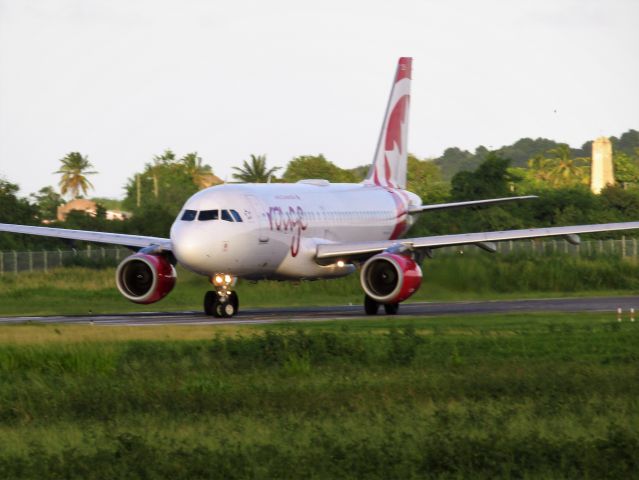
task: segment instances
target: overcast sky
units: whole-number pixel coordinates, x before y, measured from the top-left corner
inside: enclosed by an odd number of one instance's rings
[[[428,1],[336,1],[74,0],[0,0],[0,176],[20,185],[25,195],[47,185],[57,185],[59,159],[72,150],[86,154],[100,173],[92,177],[96,196],[122,197],[125,180],[167,147],[179,155],[196,150],[220,177],[231,179],[231,166],[238,165],[251,154],[266,154],[270,164],[283,166],[296,155],[321,153],[343,168],[370,163],[398,56],[414,56],[409,150],[421,157],[439,156],[450,145],[472,150],[479,145],[495,148],[523,137],[545,137],[578,145],[599,135],[616,135],[639,126],[639,0]]]

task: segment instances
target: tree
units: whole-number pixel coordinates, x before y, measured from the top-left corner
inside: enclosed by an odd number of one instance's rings
[[[614,171],[615,181],[623,186],[623,188],[626,188],[628,184],[634,184],[639,183],[639,165],[637,161],[625,153],[623,152],[618,152],[613,157]]]
[[[587,178],[583,167],[587,164],[584,158],[580,158],[573,159],[571,156],[571,151],[569,146],[565,144],[561,144],[557,147],[552,149],[547,152],[555,157],[551,159],[555,163],[551,172],[552,176],[552,181],[555,186],[569,186],[587,183]]]
[[[353,173],[349,171],[342,169],[326,159],[322,154],[315,156],[306,155],[295,157],[288,164],[282,179],[288,182],[293,182],[305,179],[323,179],[337,183],[346,183],[356,181]]]
[[[619,153],[623,152],[630,156],[636,153],[639,146],[639,131],[631,129],[625,132],[618,138],[614,136],[610,137],[610,140],[612,144],[613,152]]]
[[[40,219],[45,220],[54,220],[57,216],[57,208],[64,203],[62,196],[57,193],[51,185],[40,189],[37,194],[30,194],[37,207]]]
[[[538,182],[543,186],[547,186],[551,184],[553,175],[553,171],[555,166],[553,161],[541,154],[537,154],[532,158],[528,160],[528,166],[530,174],[530,177]]]
[[[94,188],[90,181],[85,177],[88,175],[96,174],[96,171],[89,171],[93,166],[86,156],[82,156],[79,152],[71,152],[60,160],[62,167],[54,173],[62,175],[59,185],[63,196],[70,192],[72,198],[77,198],[81,190],[85,196],[89,188]]]
[[[211,171],[211,167],[202,164],[202,159],[195,153],[188,154],[178,160],[176,154],[170,150],[165,150],[163,154],[154,156],[152,162],[146,164],[143,171],[135,174],[129,178],[125,187],[126,195],[121,207],[132,213],[134,218],[138,217],[135,224],[136,228],[140,226],[147,228],[150,222],[139,222],[139,216],[148,216],[154,210],[161,210],[166,213],[166,217],[176,216],[186,199],[198,191],[198,186],[194,183],[197,179]],[[166,220],[163,216],[162,229],[166,227]],[[155,215],[149,218],[160,218]],[[139,230],[135,232],[144,233]]]
[[[452,147],[446,149],[441,157],[434,160],[434,161],[441,169],[444,179],[449,180],[457,173],[461,171],[467,171],[472,170],[479,165],[480,161],[476,156],[466,150],[462,150],[456,147]]]
[[[27,199],[17,197],[19,186],[10,182],[0,178],[0,223],[29,224],[37,224],[37,218],[38,210],[36,206],[29,203]],[[0,250],[21,249],[27,248],[32,244],[52,243],[49,239],[44,240],[26,235],[17,235],[5,233],[0,233]]]
[[[245,183],[267,183],[281,167],[273,167],[268,169],[266,165],[266,155],[257,155],[250,154],[250,163],[245,160],[244,159],[242,167],[232,167],[238,173],[233,173],[233,178]]]
[[[198,188],[202,188],[205,184],[206,179],[213,174],[211,166],[202,163],[202,158],[198,156],[196,152],[192,152],[183,156],[180,160],[184,167],[186,174],[190,176],[193,182]]]
[[[368,165],[363,165],[345,170],[353,177],[353,181],[358,182],[363,181],[369,173],[371,167],[369,163]]]
[[[159,197],[159,192],[160,188],[159,184],[160,180],[159,179],[162,171],[174,166],[177,161],[175,153],[170,149],[166,149],[162,155],[155,155],[153,158],[153,164],[147,168],[153,181],[153,194],[157,200]]]
[[[512,183],[519,181],[520,177],[516,177],[509,170],[510,160],[501,157],[492,151],[474,172],[462,171],[457,173],[453,178],[451,182],[451,193],[454,199],[459,200],[467,200],[488,198],[504,197],[510,195]]]
[[[450,187],[448,183],[443,181],[440,167],[432,161],[428,160],[420,160],[412,154],[408,154],[407,183],[407,189],[419,195],[424,203],[435,203],[444,201],[448,195]]]

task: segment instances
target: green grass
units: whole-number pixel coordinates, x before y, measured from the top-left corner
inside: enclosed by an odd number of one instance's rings
[[[469,254],[462,256],[445,255],[425,262],[423,286],[409,301],[420,301],[555,297],[559,296],[626,295],[639,293],[639,270],[633,261],[610,256],[601,256],[593,258],[576,258],[557,255],[545,256]],[[6,274],[0,278],[0,315],[31,315],[200,310],[204,293],[209,288],[206,278],[179,269],[176,289],[159,303],[152,305],[136,305],[124,299],[114,286],[114,268],[100,269],[74,267],[55,270],[47,273]],[[242,307],[360,304],[363,296],[358,278],[355,274],[343,279],[296,283],[284,282],[260,282],[256,284],[241,281],[237,287]]]
[[[100,342],[99,335],[119,327],[9,326],[0,327],[0,478],[389,478],[637,478],[639,469],[639,325],[602,314],[516,314],[495,316],[376,319],[308,324],[235,327],[230,331],[208,326],[189,337],[190,326],[170,327],[167,340],[140,340],[135,330],[125,328]],[[15,331],[33,333],[33,342]],[[66,340],[46,341],[47,336]]]

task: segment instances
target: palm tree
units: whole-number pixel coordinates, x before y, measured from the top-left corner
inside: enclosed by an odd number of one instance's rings
[[[267,170],[266,163],[266,155],[260,155],[258,156],[251,154],[250,163],[245,160],[244,159],[242,167],[234,167],[232,168],[238,172],[233,174],[233,178],[242,182],[249,183],[265,183],[282,167],[274,167]]]
[[[176,156],[174,152],[170,149],[166,149],[161,155],[155,155],[153,158],[153,164],[148,167],[151,177],[153,181],[153,190],[154,196],[157,200],[159,197],[159,177],[161,172],[164,167],[175,165],[176,161]]]
[[[213,173],[210,166],[202,164],[202,158],[198,156],[196,152],[189,153],[182,157],[181,161],[187,174],[191,177],[194,184],[200,188],[202,188],[206,181]]]
[[[80,191],[85,196],[89,188],[94,188],[86,176],[99,173],[95,171],[87,171],[94,166],[89,162],[87,157],[82,155],[78,152],[71,152],[61,159],[62,167],[54,173],[63,175],[59,183],[62,195],[70,193],[72,198],[78,198]]]
[[[570,148],[565,144],[561,144],[548,152],[554,156],[554,167],[552,171],[554,179],[555,185],[563,185],[581,183],[583,175],[583,166],[584,160],[579,158],[575,159],[571,158]]]
[[[550,159],[546,158],[541,154],[539,154],[528,160],[528,166],[532,174],[533,178],[543,183],[550,183],[552,179],[552,174],[554,162]]]

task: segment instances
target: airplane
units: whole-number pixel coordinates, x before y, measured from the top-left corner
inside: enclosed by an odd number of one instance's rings
[[[310,179],[291,184],[224,184],[199,191],[187,200],[171,227],[169,238],[164,238],[22,225],[0,224],[0,231],[119,245],[127,247],[135,252],[121,262],[116,271],[116,286],[124,297],[135,303],[148,304],[159,301],[171,292],[176,282],[176,264],[207,277],[214,288],[204,295],[204,312],[215,317],[231,317],[238,313],[239,299],[234,287],[238,278],[253,280],[273,279],[278,280],[327,279],[347,276],[360,267],[360,282],[364,292],[364,310],[367,315],[377,314],[382,306],[388,315],[398,314],[399,305],[417,291],[422,281],[421,264],[435,249],[450,246],[475,245],[490,252],[496,252],[496,242],[512,240],[559,236],[574,244],[579,244],[578,234],[639,229],[639,222],[616,223],[402,238],[412,224],[415,215],[436,210],[484,206],[537,198],[532,195],[439,204],[423,205],[419,196],[406,190],[407,164],[407,140],[412,72],[412,57],[401,57],[398,62],[374,157],[367,176],[361,183],[334,184],[322,179]]]

